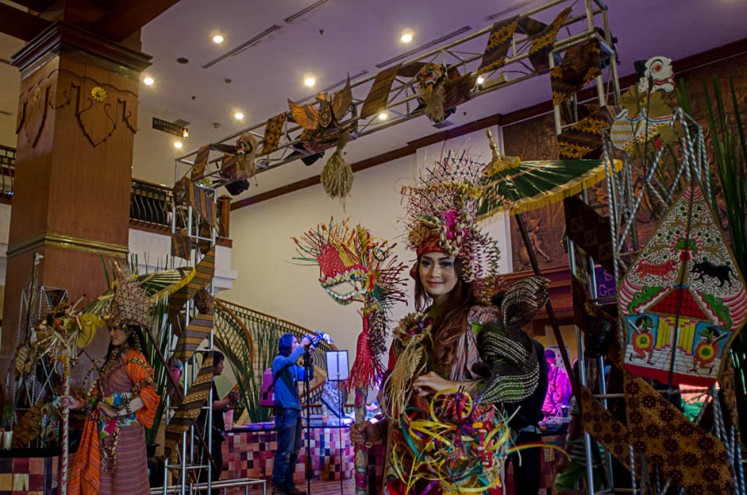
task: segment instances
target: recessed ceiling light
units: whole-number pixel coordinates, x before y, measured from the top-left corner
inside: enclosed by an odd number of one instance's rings
[[[315,85],[316,81],[315,77],[310,75],[308,75],[304,77],[304,85],[308,87],[312,87]]]
[[[152,86],[154,84],[154,80],[152,77],[148,76],[147,76],[143,79],[143,83],[148,86]]]
[[[212,41],[217,44],[219,44],[223,43],[224,39],[224,37],[220,34],[216,34],[212,37]]]
[[[408,43],[412,42],[413,38],[413,34],[411,30],[406,30],[401,34],[400,41],[403,43]]]
[[[175,141],[173,144],[174,148],[179,149],[181,149],[183,147],[183,143],[180,141]]]
[[[244,114],[241,112],[238,111],[234,113],[234,117],[236,120],[240,120],[244,119]]]
[[[480,76],[478,76],[478,78],[476,80],[476,84],[478,85],[482,85],[485,81],[484,77]]]
[[[378,114],[378,119],[383,121],[386,120],[387,120],[388,116],[387,112],[382,112]]]

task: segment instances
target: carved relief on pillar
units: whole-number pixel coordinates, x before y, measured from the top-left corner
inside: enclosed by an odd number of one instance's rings
[[[61,69],[59,91],[55,109],[62,109],[70,104],[74,113],[76,122],[88,141],[94,148],[104,143],[116,132],[125,132],[136,133],[137,94],[131,91],[119,88],[109,83],[105,83],[87,76],[80,76],[69,71]]]
[[[136,124],[137,94],[127,89],[121,89],[110,83],[104,83],[88,76],[82,76],[65,69],[50,68],[49,73],[38,78],[20,96],[16,133],[34,148],[38,143],[51,110],[58,111],[69,106],[74,113],[74,118],[83,134],[93,148],[105,143],[116,131],[136,133]]]
[[[16,132],[20,141],[24,139],[25,143],[19,142],[19,147],[26,143],[34,147],[38,142],[46,123],[49,111],[53,104],[54,96],[53,86],[55,69],[49,67],[38,70],[45,73],[35,74],[36,82],[32,82],[20,96]]]

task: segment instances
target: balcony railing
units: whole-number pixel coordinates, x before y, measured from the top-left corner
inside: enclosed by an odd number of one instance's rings
[[[1,145],[0,146],[0,201],[5,202],[9,201],[12,198],[14,181],[15,161],[16,149]]]
[[[173,196],[171,188],[160,185],[133,179],[131,184],[130,207],[130,226],[160,232],[170,232],[172,226]],[[10,202],[13,195],[16,149],[0,145],[0,202]],[[230,196],[223,196],[218,199],[218,213],[219,227],[218,238],[223,239],[229,239]]]

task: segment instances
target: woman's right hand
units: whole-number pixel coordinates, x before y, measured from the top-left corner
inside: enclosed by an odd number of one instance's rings
[[[358,445],[365,445],[371,442],[376,442],[381,440],[379,428],[374,424],[366,420],[365,422],[352,424],[350,428],[350,438],[352,443]]]
[[[82,406],[81,402],[71,396],[64,396],[60,397],[60,406],[64,408],[66,407],[70,409],[75,410],[80,409]]]

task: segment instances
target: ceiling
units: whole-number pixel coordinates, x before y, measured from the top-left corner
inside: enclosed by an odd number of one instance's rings
[[[288,109],[286,98],[300,101],[329,86],[366,71],[366,77],[376,75],[380,63],[460,28],[471,28],[464,36],[490,25],[489,15],[503,13],[496,21],[541,5],[546,2],[526,0],[391,0],[265,0],[249,2],[245,0],[181,0],[142,29],[142,50],[153,57],[153,65],[145,72],[156,80],[152,87],[141,84],[139,114],[133,168],[134,178],[172,185],[174,178],[174,158],[209,142],[215,142]],[[632,61],[663,54],[675,60],[745,38],[746,0],[608,0],[610,26],[618,41],[621,75],[632,73]],[[454,127],[498,113],[506,113],[551,99],[549,80],[544,76],[486,94],[460,106],[459,111],[448,119]],[[424,116],[351,142],[346,148],[348,162],[355,162],[404,146],[410,141],[438,132]],[[12,145],[18,90],[18,72],[0,60],[0,113],[0,125],[0,143]],[[324,159],[308,167],[297,161],[260,174],[243,198],[321,173]],[[181,151],[173,149],[173,136],[151,129],[151,120],[154,116],[171,121],[179,119],[189,122],[190,135]],[[8,60],[23,43],[0,33],[0,59]],[[242,50],[231,51],[276,25],[272,33]],[[405,46],[398,39],[404,29],[412,30],[415,41]],[[310,72],[318,79],[315,89],[304,88],[302,79]],[[544,12],[538,19],[549,23],[559,9]],[[226,39],[220,46],[210,42],[213,34],[220,32]],[[242,122],[233,119],[234,111],[241,111],[245,116]],[[584,2],[575,3],[573,13],[581,14]],[[177,63],[179,57],[187,58],[189,63]],[[484,48],[485,37],[475,43]]]

